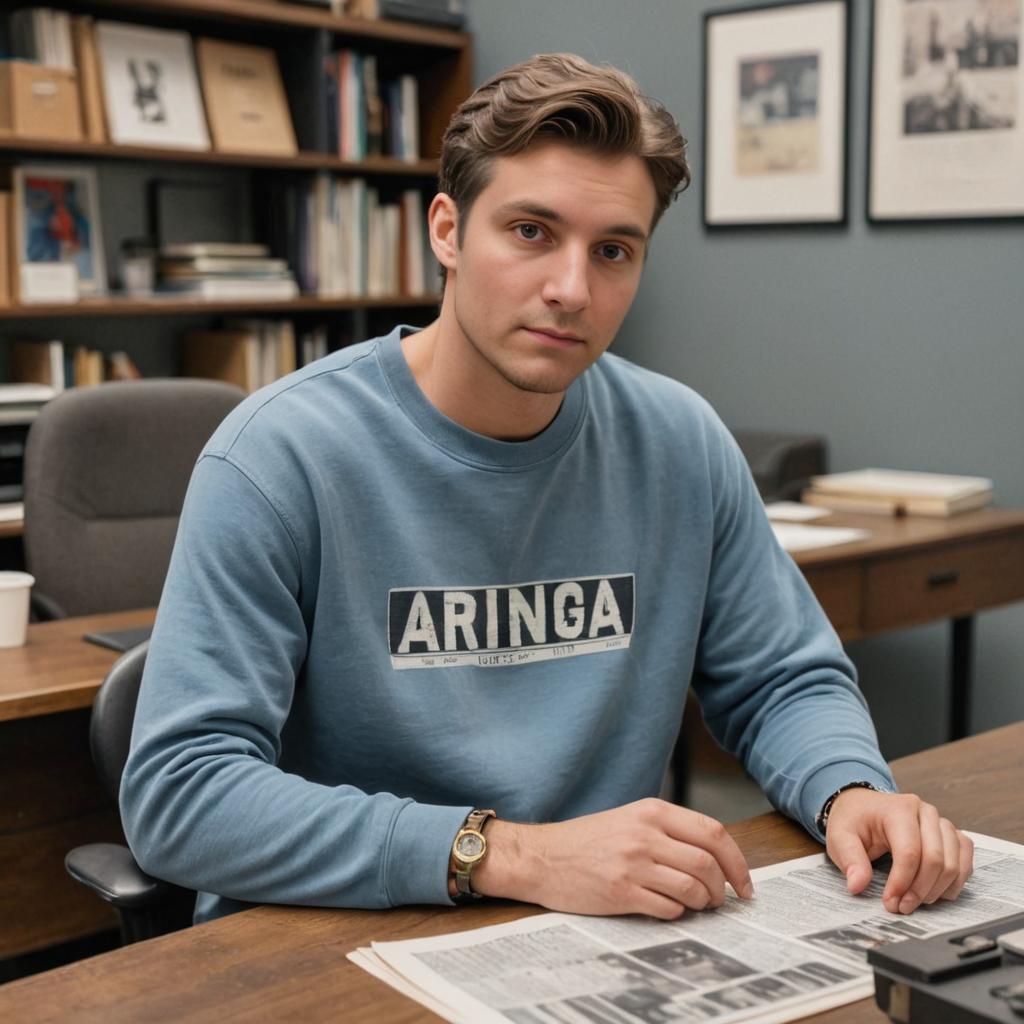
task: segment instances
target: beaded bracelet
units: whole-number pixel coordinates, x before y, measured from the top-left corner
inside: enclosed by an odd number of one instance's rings
[[[870,782],[865,780],[851,782],[841,787],[828,797],[819,813],[815,819],[816,826],[823,837],[826,835],[827,824],[832,807],[838,796],[848,790],[856,788],[863,788],[878,792],[878,788]]]

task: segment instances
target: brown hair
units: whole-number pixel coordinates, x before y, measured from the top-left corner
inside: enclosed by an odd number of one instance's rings
[[[559,139],[594,153],[639,156],[645,161],[655,187],[657,202],[652,228],[675,198],[691,181],[685,153],[686,143],[673,116],[658,102],[645,95],[630,76],[610,66],[596,66],[571,53],[540,54],[503,71],[478,88],[454,113],[443,138],[438,187],[453,199],[460,215],[458,240],[461,245],[466,219],[472,204],[489,182],[494,158],[521,153],[538,140]]]

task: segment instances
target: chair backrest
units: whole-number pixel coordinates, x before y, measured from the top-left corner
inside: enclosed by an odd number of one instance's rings
[[[70,616],[157,605],[161,593],[187,485],[198,454],[217,426],[244,396],[242,390],[219,382],[191,379],[116,382],[64,392],[45,406],[30,429],[26,448],[24,482],[26,566],[35,577],[37,589],[56,601]]]
[[[128,757],[135,712],[150,641],[145,641],[121,655],[109,670],[94,700],[90,722],[90,748],[97,775],[105,791],[116,800],[118,795],[121,778]]]

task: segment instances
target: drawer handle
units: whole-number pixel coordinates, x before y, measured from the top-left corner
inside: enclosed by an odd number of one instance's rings
[[[958,570],[944,570],[930,573],[928,577],[928,588],[935,588],[952,585],[958,582],[959,574]]]

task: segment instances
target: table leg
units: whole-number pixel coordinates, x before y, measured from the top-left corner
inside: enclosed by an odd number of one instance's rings
[[[969,736],[969,720],[971,687],[974,623],[974,616],[965,616],[952,620],[951,649],[951,701],[949,725],[949,740],[955,740]]]

